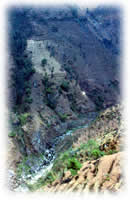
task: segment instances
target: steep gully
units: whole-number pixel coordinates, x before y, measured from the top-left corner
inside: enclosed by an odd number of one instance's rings
[[[89,118],[89,122],[86,124],[82,126],[78,126],[77,128],[70,130],[69,130],[64,134],[62,136],[56,137],[52,148],[50,149],[46,149],[44,156],[44,158],[40,164],[41,165],[37,168],[36,168],[34,173],[33,174],[23,175],[21,179],[20,177],[19,183],[20,182],[19,186],[14,189],[14,191],[21,192],[27,192],[29,191],[29,187],[28,189],[27,184],[32,184],[36,183],[38,179],[42,177],[43,179],[47,174],[51,169],[52,169],[55,158],[56,160],[57,152],[55,150],[56,145],[58,145],[58,143],[64,140],[66,136],[67,136],[71,137],[74,132],[79,129],[80,130],[82,128],[87,128],[96,117],[97,115],[97,113],[95,111]]]

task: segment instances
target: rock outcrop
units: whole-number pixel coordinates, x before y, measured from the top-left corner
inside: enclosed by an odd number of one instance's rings
[[[96,160],[90,161],[85,162],[80,170],[76,176],[72,177],[70,171],[67,171],[64,176],[61,182],[57,180],[47,187],[43,188],[43,191],[48,192],[98,192],[103,192],[107,190],[110,191],[114,192],[119,190],[123,183],[122,176],[122,169],[121,162],[123,159],[123,153],[119,153],[121,152],[115,154],[102,157],[102,158]]]

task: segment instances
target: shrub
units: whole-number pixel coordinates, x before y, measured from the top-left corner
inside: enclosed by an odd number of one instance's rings
[[[27,119],[30,115],[29,113],[24,113],[23,115],[22,113],[19,117],[19,118],[21,125],[24,125],[26,123]]]
[[[16,136],[16,132],[15,131],[11,131],[8,135],[10,137],[15,137]]]
[[[45,59],[42,59],[41,64],[43,68],[47,63],[47,59],[43,58]]]
[[[22,105],[24,107],[21,107],[21,111],[24,112],[28,112],[30,108],[29,104],[26,104],[26,103]]]
[[[65,168],[66,163],[67,159],[69,159],[70,156],[68,151],[67,151],[63,153],[55,160],[53,167],[53,170],[58,173],[61,169]]]
[[[69,82],[67,81],[63,81],[61,85],[61,88],[66,91],[70,90],[69,89]]]
[[[46,184],[45,183],[44,177],[43,179],[42,177],[38,179],[36,183],[32,184],[28,184],[27,182],[27,187],[28,187],[31,192],[32,190],[32,192],[36,190]]]
[[[73,177],[75,174],[76,176],[78,169],[79,171],[82,166],[81,164],[76,157],[76,154],[71,150],[73,149],[70,149],[66,151],[62,153],[61,153],[55,161],[52,169],[54,174],[55,174],[56,177],[61,177],[65,171],[70,170],[71,173]]]
[[[32,166],[35,166],[37,164],[41,165],[39,164],[44,160],[44,156],[41,154],[36,154],[38,155],[30,154],[32,155],[24,156],[23,158],[19,164],[18,163],[17,170],[17,176],[21,177],[22,175],[26,175],[25,176],[31,173],[35,173],[35,171]]]
[[[87,152],[89,158],[96,159],[106,154],[98,148],[101,147],[99,145],[95,140],[91,139],[89,140],[87,140],[89,141],[85,144],[80,145],[80,150],[82,150],[82,152]]]
[[[110,181],[110,174],[105,174],[105,178],[104,181]]]
[[[68,115],[66,114],[58,113],[59,116],[61,121],[64,122],[66,121]]]
[[[50,171],[47,175],[45,179],[46,183],[47,183],[51,184],[56,178],[56,177],[53,172],[54,171]]]
[[[25,90],[26,94],[30,95],[31,93],[31,88],[26,88]]]
[[[102,156],[106,154],[104,152],[99,150],[100,149],[94,149],[94,151],[93,149],[91,153],[92,157],[95,157],[93,158],[97,159]]]
[[[25,50],[27,45],[27,39],[31,34],[32,33],[31,28],[27,28],[29,27],[29,21],[27,16],[27,12],[23,11],[19,12],[18,9],[14,8],[12,8],[9,16],[10,20],[11,29],[9,37],[9,46],[11,54],[14,64],[15,68],[11,69],[11,75],[13,84],[15,88],[16,94],[15,102],[13,102],[17,105],[21,105],[23,102],[22,103],[22,98],[24,94],[25,90],[24,91],[25,87],[24,85],[26,80],[29,80],[30,76],[34,73],[34,71],[30,58],[28,58],[26,52],[25,54]],[[26,23],[23,22],[26,20]]]
[[[25,102],[31,104],[33,101],[31,97],[27,97],[25,100]]]
[[[48,78],[49,80],[48,75],[46,71],[43,79],[42,82],[45,86],[45,88],[47,88],[49,83]]]
[[[91,139],[89,140],[88,141],[88,142],[84,144],[81,144],[80,147],[80,151],[82,149],[86,150],[90,152],[94,149],[100,148],[99,147],[99,146],[95,140]]]
[[[54,97],[52,93],[50,93],[49,95],[48,93],[47,100],[47,104],[50,108],[55,109],[57,104],[57,100],[55,99],[55,95]],[[52,94],[52,95],[51,96],[51,94]]]
[[[26,166],[27,157],[24,157],[21,163],[18,164],[17,171],[16,172],[18,177],[22,177],[21,176],[23,173],[23,171],[26,176],[30,171],[30,168],[27,164]]]
[[[118,152],[119,151],[112,149],[114,150],[110,149],[107,153],[106,151],[106,155],[110,155]]]
[[[43,177],[39,178],[36,183],[32,184],[27,184],[27,187],[30,189],[28,190],[34,191],[41,187],[47,185],[45,184],[50,184],[54,181],[56,177],[54,175],[52,171],[50,172],[49,172],[45,178]]]
[[[36,72],[35,68],[32,68],[31,71],[31,75],[35,73]]]
[[[82,166],[80,162],[75,158],[69,158],[67,164],[67,169],[69,169],[71,173],[72,176],[76,175],[78,170],[80,170],[80,169]]]
[[[52,93],[52,89],[51,88],[47,88],[46,91],[46,93]]]

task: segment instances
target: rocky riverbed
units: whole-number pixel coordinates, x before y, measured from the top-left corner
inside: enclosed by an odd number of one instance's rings
[[[8,181],[10,185],[8,186],[15,191],[28,191],[28,189],[26,185],[27,183],[30,184],[34,184],[40,177],[44,177],[52,167],[53,166],[53,162],[55,159],[57,154],[56,150],[57,146],[63,142],[65,142],[66,138],[67,137],[71,138],[73,133],[77,130],[79,130],[82,128],[87,128],[92,121],[93,120],[94,120],[97,115],[97,113],[93,113],[89,114],[89,121],[86,125],[82,126],[78,126],[78,127],[71,130],[69,130],[64,134],[62,136],[56,137],[54,141],[53,148],[47,149],[46,150],[42,156],[42,153],[39,157],[35,156],[28,156],[24,162],[23,164],[26,165],[21,168],[21,173],[19,178],[16,173],[12,170],[10,169],[8,170],[8,174],[9,180]],[[29,167],[29,171],[25,170],[28,168],[26,167]]]

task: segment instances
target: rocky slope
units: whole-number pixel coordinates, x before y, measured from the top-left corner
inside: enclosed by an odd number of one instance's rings
[[[105,9],[89,10],[84,11],[84,14],[73,8],[68,11],[68,9],[62,9],[62,15],[60,9],[54,10],[54,12],[50,9],[44,11],[44,13],[41,8],[38,13],[41,23],[37,23],[40,21],[32,21],[32,17],[34,14],[37,19],[37,11],[32,9],[28,14],[28,16],[34,32],[32,38],[35,40],[48,40],[50,44],[48,49],[57,61],[61,63],[62,68],[66,70],[71,74],[72,72],[78,76],[78,80],[82,90],[85,90],[87,95],[90,97],[99,108],[108,106],[118,101],[118,95],[120,84],[120,79],[119,75],[120,69],[118,61],[120,53],[119,52],[119,44],[120,44],[118,36],[119,36],[119,11],[115,9]]]
[[[118,101],[120,85],[120,68],[119,63],[120,49],[119,51],[120,41],[119,37],[120,35],[120,11],[116,8],[98,8],[94,10],[87,9],[81,10],[77,8],[66,6],[68,7],[58,8],[54,7],[48,8],[49,7],[41,8],[29,8],[27,9],[17,8],[17,12],[14,8],[15,15],[9,20],[15,19],[14,25],[13,29],[17,27],[17,29],[23,30],[19,35],[21,35],[22,39],[37,41],[44,41],[44,44],[47,43],[46,48],[50,53],[53,61],[55,58],[55,64],[59,63],[63,71],[67,71],[71,77],[77,78],[79,83],[82,90],[85,90],[86,93],[96,105],[99,109],[103,107],[106,107],[115,103]],[[24,41],[21,49],[16,52],[23,50],[27,44]],[[18,30],[9,37],[17,37]],[[10,27],[10,34],[12,30]],[[42,54],[42,52],[38,55]]]
[[[103,112],[101,112],[98,118],[87,128],[81,129],[74,131],[73,136],[71,137],[77,136],[77,132],[81,132],[79,136],[78,135],[79,141],[74,143],[74,137],[72,148],[66,151],[62,149],[59,150],[58,156],[54,162],[53,166],[49,173],[45,177],[41,177],[35,184],[28,184],[29,189],[32,191],[39,190],[37,191],[54,192],[84,192],[88,191],[101,192],[107,191],[106,190],[114,192],[119,190],[122,188],[124,180],[123,175],[123,160],[124,138],[124,125],[121,119],[121,108],[118,104],[116,107],[109,108]],[[64,139],[65,145],[68,139]],[[113,121],[113,127],[111,124]],[[91,134],[93,132],[96,134]],[[90,134],[88,138],[88,133]],[[104,130],[101,129],[104,127]]]
[[[16,43],[12,50],[11,55],[14,59],[16,67],[12,68],[13,74],[13,86],[10,91],[12,91],[9,103],[17,107],[15,110],[23,114],[28,115],[26,123],[19,126],[22,132],[19,138],[19,144],[24,147],[20,150],[27,155],[34,152],[42,153],[44,149],[52,146],[53,138],[62,135],[68,129],[87,123],[87,114],[107,107],[120,101],[119,80],[119,69],[118,59],[119,53],[115,52],[117,48],[115,41],[118,37],[119,23],[119,12],[115,9],[105,9],[90,10],[86,9],[83,13],[79,8],[74,8],[70,6],[61,8],[21,8],[12,10],[9,27],[11,41]],[[112,45],[104,45],[104,40],[111,41]],[[110,33],[114,23],[116,23],[114,34]],[[23,33],[19,33],[19,37],[17,40],[17,33],[23,29]],[[85,116],[83,120],[79,120],[79,115]],[[108,20],[110,25],[104,25]],[[18,30],[14,31],[15,26]],[[45,63],[42,65],[43,59]],[[14,96],[14,101],[11,97]],[[18,54],[19,50],[21,54]],[[19,130],[13,130],[16,132]]]
[[[80,170],[76,176],[72,176],[70,171],[67,171],[62,179],[62,181],[57,180],[53,183],[47,187],[43,188],[43,191],[48,192],[98,192],[103,192],[107,190],[114,192],[118,191],[121,187],[123,183],[122,176],[122,172],[121,161],[123,157],[123,153],[120,153],[120,152],[115,154],[102,157],[102,158],[96,160],[90,161],[85,162]]]

